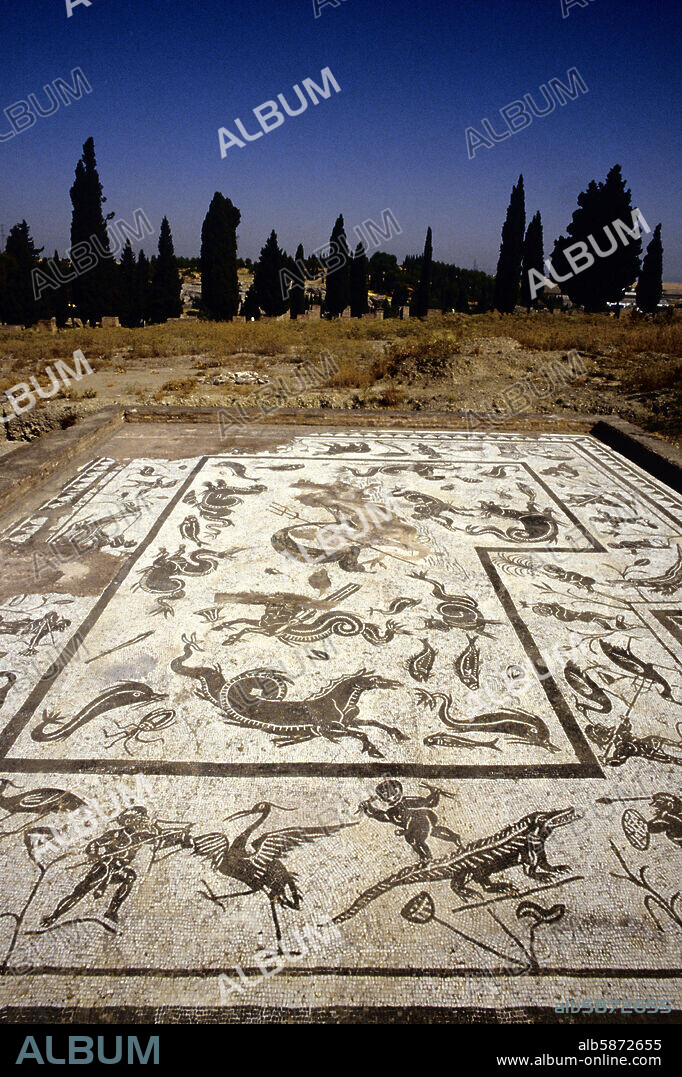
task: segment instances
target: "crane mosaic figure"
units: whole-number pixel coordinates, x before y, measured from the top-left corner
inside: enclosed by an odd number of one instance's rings
[[[17,787],[10,779],[2,778],[0,782],[0,808],[4,809],[7,814],[2,817],[2,822],[15,814],[21,813],[34,815],[38,817],[16,830],[0,832],[0,838],[20,832],[35,824],[42,817],[53,812],[58,813],[75,810],[85,805],[85,801],[73,793],[57,788],[39,788],[8,795],[5,791],[8,786]]]
[[[224,877],[234,879],[246,885],[248,889],[217,896],[204,879],[205,890],[198,891],[202,896],[224,909],[223,901],[233,897],[262,893],[268,898],[274,926],[278,952],[283,955],[281,928],[277,910],[278,906],[299,910],[303,898],[297,887],[295,874],[288,870],[281,860],[297,847],[331,835],[355,823],[308,827],[293,827],[260,835],[251,841],[251,836],[265,821],[273,809],[289,811],[295,810],[264,801],[255,804],[252,808],[239,811],[227,818],[234,819],[255,815],[259,817],[230,842],[222,832],[199,835],[193,838],[191,850],[194,854],[208,859],[213,870]]]

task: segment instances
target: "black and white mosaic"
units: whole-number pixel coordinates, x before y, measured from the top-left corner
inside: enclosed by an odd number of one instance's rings
[[[669,998],[679,1007],[679,956],[682,937],[682,499],[589,436],[339,431],[296,436],[282,449],[167,461],[97,458],[64,483],[62,492],[0,534],[5,559],[34,565],[34,584],[0,598],[0,859],[5,880],[0,911],[0,990],[7,1002],[36,1007],[65,996],[73,1005],[162,1006],[545,1005],[570,997]],[[78,585],[95,558],[112,559],[109,580],[98,595]]]

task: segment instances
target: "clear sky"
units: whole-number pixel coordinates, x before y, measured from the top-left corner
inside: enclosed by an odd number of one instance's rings
[[[255,258],[272,227],[291,254],[302,241],[307,252],[326,242],[337,214],[343,212],[347,229],[390,208],[404,232],[383,246],[399,257],[422,250],[427,225],[433,226],[434,258],[493,272],[510,189],[521,171],[525,176],[527,215],[542,210],[546,252],[569,221],[579,192],[618,163],[649,226],[663,222],[664,280],[682,280],[682,245],[679,232],[680,5],[673,0],[592,0],[563,18],[560,0],[346,0],[314,17],[312,0],[93,0],[67,16],[65,0],[8,0],[2,15],[3,64],[0,69],[0,134],[10,130],[1,110],[33,93],[46,100],[42,87],[80,67],[93,91],[0,145],[3,164],[0,223],[6,228],[26,217],[37,244],[62,251],[68,246],[71,206],[68,192],[83,142],[92,134],[108,209],[129,221],[140,206],[157,229],[164,213],[170,220],[178,255],[198,255],[201,224],[213,192],[220,190],[240,208],[239,254]],[[494,146],[468,158],[464,131],[486,117],[501,131],[500,108],[529,92],[540,103],[539,85],[576,67],[590,91]],[[253,109],[281,92],[294,105],[293,85],[329,66],[342,90],[221,160],[217,131],[240,118],[249,132],[256,130]],[[157,238],[144,241],[150,254]]]

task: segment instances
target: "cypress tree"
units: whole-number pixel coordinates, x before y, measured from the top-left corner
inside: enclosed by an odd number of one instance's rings
[[[643,260],[642,269],[637,285],[636,291],[637,307],[646,313],[655,314],[662,296],[663,252],[661,237],[661,223],[654,228],[654,233]]]
[[[152,321],[163,322],[172,317],[178,317],[182,314],[181,283],[174,252],[171,230],[168,220],[164,217],[161,224],[158,247],[158,256],[153,277],[151,291],[151,303]]]
[[[261,316],[260,308],[255,295],[253,283],[248,290],[241,307],[240,314],[244,316],[247,321],[255,320],[259,320]]]
[[[628,237],[624,244],[612,227],[618,219],[632,229],[632,214],[631,191],[625,187],[620,165],[615,165],[609,172],[604,183],[591,181],[586,190],[578,196],[578,205],[566,230],[568,235],[557,238],[551,258],[551,265],[556,275],[569,278],[560,282],[561,290],[577,305],[589,312],[605,311],[608,302],[620,303],[625,289],[639,276],[641,249],[641,238]],[[595,262],[577,273],[565,256],[566,249],[583,242]],[[577,266],[585,263],[584,255],[574,253]],[[596,247],[605,252],[605,256],[598,255]]]
[[[292,319],[295,319],[306,311],[307,307],[304,284],[296,280],[292,282],[289,292],[290,314]],[[304,265],[304,250],[301,244],[296,250],[295,265],[290,267],[292,272],[298,276],[300,273],[300,267]]]
[[[118,268],[118,278],[119,318],[122,326],[130,328],[138,326],[140,322],[140,295],[138,279],[138,268],[129,238],[127,238]]]
[[[278,247],[277,233],[273,230],[261,250],[259,259],[254,270],[253,288],[256,301],[266,316],[279,316],[287,310],[289,299],[283,297],[280,276],[281,270],[287,267],[289,260],[283,250]]]
[[[358,244],[350,264],[350,273],[349,286],[351,317],[360,318],[369,311],[368,297],[368,262],[364,245],[360,242]]]
[[[477,300],[476,312],[481,313],[489,311],[494,308],[494,277],[479,272],[477,275],[476,296]]]
[[[396,285],[393,291],[391,299],[391,305],[396,308],[404,307],[408,303],[409,297],[408,287],[402,283]]]
[[[521,304],[529,310],[532,306],[537,308],[539,304],[539,293],[532,299],[529,277],[532,268],[541,275],[544,275],[543,265],[544,261],[543,240],[543,232],[540,212],[538,210],[529,223],[524,242],[523,249],[521,284]]]
[[[48,316],[55,316],[58,328],[64,328],[70,316],[71,290],[71,282],[60,282],[59,287],[50,293],[48,301],[49,307]],[[60,277],[67,277],[67,265],[59,257],[58,251],[55,249],[52,261],[59,270]]]
[[[96,163],[93,138],[88,138],[83,146],[83,154],[76,167],[74,183],[70,189],[70,195],[73,207],[71,229],[71,249],[82,243],[87,245],[87,251],[96,258],[96,263],[91,269],[79,274],[73,283],[73,294],[77,315],[82,319],[91,323],[98,321],[103,315],[111,315],[115,308],[115,286],[116,270],[111,251],[106,223],[113,215],[104,216],[102,207],[105,201]]]
[[[459,313],[464,313],[469,314],[470,312],[467,286],[460,273],[458,273],[457,280],[457,291],[455,305],[455,311]]]
[[[151,270],[150,264],[143,250],[140,250],[136,270],[136,282],[138,323],[147,324],[150,319],[150,314]]]
[[[8,321],[6,315],[7,303],[8,281],[9,269],[10,269],[8,256],[2,251],[0,251],[0,324]]]
[[[330,245],[332,249],[332,255],[334,259],[342,258],[344,263],[333,269],[326,272],[326,283],[325,313],[332,317],[339,317],[350,303],[350,281],[349,252],[345,232],[343,216],[339,215],[336,221],[330,237]]]
[[[202,226],[201,249],[202,302],[209,316],[215,320],[232,320],[239,308],[239,290],[237,270],[237,241],[236,230],[241,219],[241,213],[228,198],[216,191]]]
[[[426,317],[429,308],[432,265],[432,229],[428,226],[426,237],[424,251],[421,263],[420,280],[414,292],[410,310],[411,317]]]
[[[455,282],[449,281],[443,287],[441,295],[441,309],[443,314],[447,314],[456,310],[456,304],[458,300],[459,291]]]
[[[32,270],[37,267],[42,248],[36,249],[27,222],[23,220],[11,228],[7,238],[5,252],[4,291],[2,302],[2,320],[12,324],[32,325],[47,312],[43,309],[48,301],[44,292],[41,301],[34,300]]]
[[[495,280],[494,305],[497,310],[503,313],[512,313],[518,301],[523,251],[525,227],[525,201],[523,176],[521,175],[517,184],[513,187],[505,221],[502,230],[502,238]]]

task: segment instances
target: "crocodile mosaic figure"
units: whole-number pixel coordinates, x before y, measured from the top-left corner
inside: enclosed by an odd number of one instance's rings
[[[492,835],[468,844],[462,850],[448,856],[432,860],[425,864],[411,864],[394,873],[366,890],[344,911],[334,918],[334,923],[342,923],[350,919],[383,894],[397,887],[418,883],[448,880],[454,893],[465,899],[478,898],[479,894],[468,885],[472,881],[486,893],[512,895],[518,892],[513,885],[505,881],[492,882],[491,877],[516,866],[521,866],[526,876],[537,882],[548,881],[570,869],[565,865],[553,865],[548,862],[545,851],[545,843],[554,830],[578,819],[575,810],[571,807],[566,809],[533,812]]]

